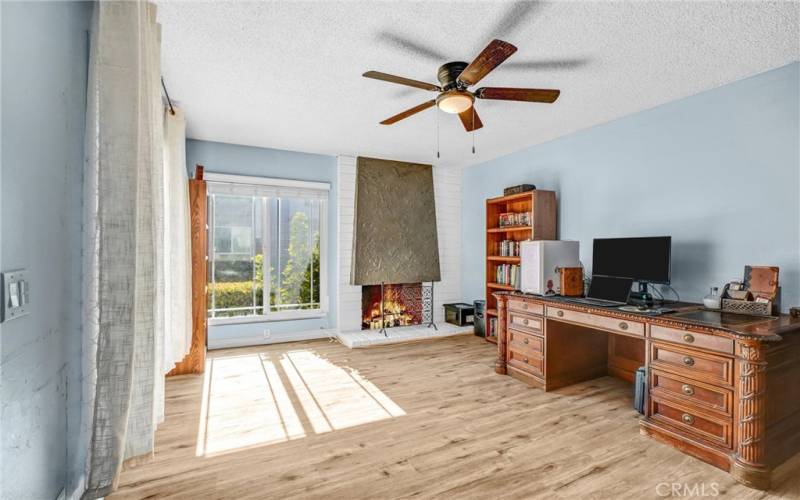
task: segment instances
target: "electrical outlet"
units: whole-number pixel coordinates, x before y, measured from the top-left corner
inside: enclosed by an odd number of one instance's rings
[[[264,339],[268,339],[271,337],[271,333],[270,329],[264,329],[263,333],[263,337]]]

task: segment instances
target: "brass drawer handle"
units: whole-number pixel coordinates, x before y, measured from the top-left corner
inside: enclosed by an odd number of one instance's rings
[[[622,330],[627,330],[628,328],[628,324],[625,322],[620,322],[619,324],[619,328]]]
[[[691,425],[694,423],[694,418],[692,415],[684,413],[681,418],[684,423]]]
[[[523,342],[525,343],[523,344],[529,344],[529,339],[527,338],[525,338]]]
[[[559,309],[556,313],[556,314],[558,317],[562,317],[564,316],[564,312],[560,310]]]
[[[683,340],[688,343],[693,343],[695,340],[694,336],[688,333],[687,333],[683,335]]]
[[[689,356],[685,356],[683,359],[683,363],[688,366],[692,366],[695,364],[695,360],[691,357]]]
[[[524,319],[523,322],[523,324],[527,326],[529,324],[529,320],[528,319]]]
[[[694,395],[695,391],[693,387],[689,385],[683,385],[682,388],[682,392],[687,395],[690,396]]]
[[[529,362],[528,358],[523,358],[524,361],[527,365]]]

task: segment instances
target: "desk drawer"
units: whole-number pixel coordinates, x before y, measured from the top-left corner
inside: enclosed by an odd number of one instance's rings
[[[507,363],[511,366],[537,376],[543,376],[544,360],[542,356],[520,352],[515,349],[509,348],[508,350]]]
[[[653,341],[651,345],[651,367],[671,371],[695,380],[732,386],[733,364],[733,359],[667,344]]]
[[[682,401],[689,406],[719,412],[728,417],[732,416],[732,409],[733,391],[702,383],[680,376],[657,370],[651,370],[650,391],[654,397],[665,396]]]
[[[508,335],[508,348],[524,354],[533,356],[537,355],[542,357],[544,353],[544,339],[541,337],[518,331],[509,328]]]
[[[508,311],[508,329],[516,329],[520,331],[530,333],[542,335],[543,333],[543,317],[534,316],[513,311]]]
[[[553,307],[547,307],[547,317],[581,324],[589,327],[607,330],[620,333],[638,336],[644,336],[645,328],[644,323],[626,320],[622,320],[588,313]]]
[[[666,423],[703,439],[710,443],[730,449],[732,446],[733,436],[732,423],[731,419],[718,419],[695,411],[687,407],[657,398],[651,398],[650,410],[651,419]]]
[[[729,338],[665,327],[656,325],[652,325],[650,334],[651,338],[675,343],[692,347],[706,349],[730,355],[734,354],[734,341]]]
[[[544,306],[541,304],[529,302],[521,299],[517,299],[509,298],[508,301],[508,309],[512,311],[516,311],[524,313],[531,314],[544,315]]]

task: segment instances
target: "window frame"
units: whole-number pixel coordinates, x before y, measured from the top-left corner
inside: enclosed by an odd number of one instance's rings
[[[270,212],[269,200],[281,197],[260,196],[260,200],[262,219],[261,223],[263,264],[262,271],[262,314],[233,317],[210,317],[206,308],[208,326],[285,321],[320,318],[326,317],[329,313],[328,270],[329,247],[328,242],[328,227],[330,188],[330,183],[225,174],[206,172],[203,179],[208,182],[286,187],[326,192],[326,196],[319,199],[320,266],[319,293],[319,309],[271,311],[270,297],[271,287],[270,273],[263,270],[269,269],[270,256],[270,245],[268,244]],[[213,209],[210,209],[207,227],[209,247],[206,248],[206,256],[209,261],[209,269],[213,269],[213,259],[211,253],[213,247],[214,225]],[[215,194],[207,193],[207,202],[210,208],[213,204],[208,202]],[[253,234],[255,239],[256,228],[253,226]]]

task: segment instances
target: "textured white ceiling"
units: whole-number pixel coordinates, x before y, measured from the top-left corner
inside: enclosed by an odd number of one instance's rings
[[[270,2],[252,3],[159,2],[159,18],[162,25],[163,72],[171,95],[185,107],[190,138],[317,153],[363,155],[459,167],[477,163],[629,114],[800,60],[799,2],[574,2],[519,4],[504,2]],[[360,77],[365,70],[376,70],[435,83],[438,65],[451,60],[469,61],[495,36],[515,44],[519,50],[477,86],[512,86],[562,89],[561,97],[554,105],[479,100],[477,107],[485,127],[477,132],[477,155],[471,152],[471,135],[465,132],[457,117],[432,108],[392,126],[378,125],[380,120],[432,98],[435,94]],[[440,128],[441,158],[435,159],[437,114]],[[571,64],[557,65],[548,61],[569,57]]]

